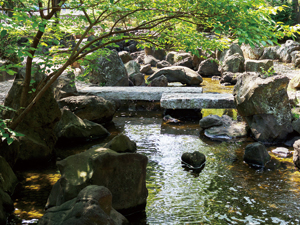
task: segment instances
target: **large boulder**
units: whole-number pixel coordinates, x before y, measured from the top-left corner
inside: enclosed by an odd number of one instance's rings
[[[58,104],[60,108],[67,109],[71,111],[76,115],[82,119],[90,120],[91,121],[102,124],[106,123],[111,121],[116,111],[116,108],[114,103],[110,101],[104,99],[104,98],[96,96],[72,96],[70,97],[64,98],[58,101]]]
[[[220,71],[218,69],[218,64],[214,59],[210,58],[209,59],[202,61],[199,66],[197,72],[202,76],[209,76],[220,75]]]
[[[240,72],[244,72],[244,63],[245,61],[243,56],[238,53],[236,53],[227,57],[225,57],[224,61],[221,63],[222,67],[222,71],[225,72],[230,72],[235,73]]]
[[[293,158],[294,165],[299,169],[300,169],[300,139],[296,141],[295,142],[293,145],[294,149]]]
[[[112,194],[112,206],[119,212],[127,214],[134,213],[145,209],[148,192],[146,186],[146,169],[148,158],[143,155],[135,153],[118,153],[107,148],[101,148],[95,147],[82,153],[70,156],[61,161],[57,162],[57,166],[61,174],[61,177],[55,185],[54,185],[49,197],[46,207],[58,206],[69,200],[75,198],[82,189],[89,185],[95,185],[104,186],[110,190]]]
[[[85,119],[81,119],[69,110],[62,110],[62,115],[61,119],[57,124],[55,128],[56,133],[58,138],[58,143],[64,144],[69,143],[67,144],[74,143],[83,142],[89,140],[95,139],[108,136],[109,132],[101,125],[90,121]]]
[[[279,49],[278,48],[277,53],[279,56],[279,60],[286,63],[290,63],[292,60],[291,52],[292,54],[292,52],[300,50],[300,43],[297,42],[292,40],[287,40],[285,44],[281,45]]]
[[[97,84],[103,86],[128,86],[128,75],[125,67],[122,61],[117,52],[118,51],[112,50],[108,55],[102,56],[97,59],[92,63],[96,66],[95,67],[89,75],[90,77],[90,82],[94,84]]]
[[[245,63],[245,68],[246,72],[268,72],[270,68],[272,70],[271,72],[275,71],[272,69],[273,65],[273,60],[269,60],[267,59],[265,60],[246,60]]]
[[[259,46],[257,45],[252,48],[249,44],[245,44],[243,43],[241,47],[241,49],[243,52],[244,57],[245,59],[258,60],[262,55],[264,51],[264,48],[261,46]]]
[[[270,161],[271,157],[268,153],[267,149],[266,148],[263,144],[256,142],[257,143],[250,144],[246,146],[244,156],[243,158],[245,162],[251,165],[255,166],[264,167],[265,164],[269,161]]]
[[[124,225],[129,223],[126,218],[115,210],[112,206],[112,194],[105,186],[90,185],[81,190],[76,198],[66,202],[59,206],[53,207],[47,210],[42,218],[38,222],[39,225],[68,225],[83,224]]]
[[[15,130],[16,131],[25,135],[25,136],[19,138],[20,142],[20,146],[18,156],[18,162],[26,162],[34,160],[41,162],[49,159],[52,155],[55,144],[57,139],[54,130],[55,125],[60,119],[61,113],[56,100],[55,100],[52,88],[49,88],[22,121]],[[4,105],[18,111],[20,107],[20,100],[23,87],[23,82],[24,68],[16,75],[13,85],[7,95]],[[39,67],[37,66],[32,67],[33,73],[32,77],[35,82],[31,84],[26,104],[29,104],[31,99],[33,98],[33,90],[37,88],[37,86],[42,79],[45,78],[45,74],[39,72]],[[3,111],[3,119],[10,119],[14,117],[16,112],[14,111]]]
[[[176,66],[171,66],[173,67],[168,67],[161,69],[157,71],[146,79],[149,81],[153,81],[152,80],[162,75],[166,76],[168,80],[168,82],[181,82],[182,84],[193,85],[199,85],[203,80],[201,76],[195,71],[186,67]]]
[[[289,80],[286,76],[274,76],[263,79],[259,74],[253,73],[245,73],[239,77],[233,92],[235,104],[239,113],[246,121],[255,139],[265,143],[279,143],[284,141],[289,133],[293,132],[292,123],[291,125],[292,118],[291,109],[287,92],[287,87]]]
[[[219,116],[215,115],[209,115],[203,118],[199,121],[199,124],[201,128],[205,129],[215,126],[219,126],[223,125],[222,119]]]
[[[277,52],[280,47],[278,46],[271,46],[273,47],[268,47],[264,48],[264,50],[260,58],[259,58],[260,60],[267,59],[279,59],[279,56]]]
[[[225,51],[219,52],[218,50],[217,54],[217,58],[220,62],[224,62],[228,57],[233,55],[237,53],[244,58],[243,52],[239,45],[234,43],[230,45],[229,48],[224,50]]]
[[[62,98],[63,98],[76,95],[77,93],[77,91],[75,83],[75,76],[73,72],[64,72],[64,73],[60,75],[53,85],[54,95],[55,99],[58,100]]]

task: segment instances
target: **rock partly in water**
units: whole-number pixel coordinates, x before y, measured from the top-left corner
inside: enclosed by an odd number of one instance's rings
[[[56,163],[61,175],[61,177],[53,187],[47,202],[46,208],[60,205],[76,197],[82,189],[89,185],[95,185],[104,186],[110,190],[112,194],[112,207],[123,214],[130,214],[145,210],[148,192],[146,186],[146,170],[148,159],[146,156],[135,153],[118,153],[107,148],[101,148],[95,147],[82,153],[70,156]]]
[[[182,154],[181,159],[182,162],[190,169],[199,169],[203,167],[206,161],[206,158],[204,154],[199,152],[200,151],[194,151],[193,153],[189,153],[187,152]]]
[[[239,114],[243,117],[249,126],[253,136],[257,140],[267,144],[284,142],[287,137],[287,135],[293,131],[292,122],[291,124],[292,119],[291,108],[287,91],[287,87],[289,80],[286,76],[274,76],[263,79],[259,74],[251,73],[245,73],[239,77],[233,92],[235,104]]]
[[[295,142],[293,145],[294,150],[293,157],[293,161],[295,166],[299,169],[300,169],[300,139],[296,141]]]
[[[112,206],[112,193],[106,187],[102,186],[93,185],[89,185],[80,191],[77,197],[62,204],[62,205],[53,207],[47,210],[44,215],[39,221],[38,225],[63,225],[88,224],[123,225],[128,224],[128,220],[122,215],[115,210]]]
[[[220,117],[216,115],[209,115],[203,118],[199,121],[199,124],[201,128],[205,129],[215,126],[219,126],[223,125],[223,123],[221,117]]]
[[[58,101],[59,107],[63,109],[67,109],[74,113],[74,114],[82,119],[93,121],[93,122],[103,124],[111,121],[116,111],[116,108],[114,103],[110,101],[104,99],[104,98],[96,96],[73,96],[65,98],[64,98]]]
[[[270,161],[271,157],[268,153],[268,152],[266,148],[263,144],[256,142],[257,143],[250,144],[246,146],[244,156],[243,158],[245,162],[251,165],[260,167],[264,167],[267,162]]]
[[[218,69],[218,64],[212,57],[201,62],[200,64],[197,72],[201,75],[204,76],[208,76],[219,75],[221,74],[219,70]]]
[[[272,153],[279,156],[279,157],[286,158],[291,156],[292,154],[291,150],[290,152],[289,149],[282,147],[278,147],[270,151],[272,152]]]
[[[146,79],[149,81],[151,81],[156,78],[162,75],[166,76],[168,80],[168,82],[179,82],[183,84],[192,85],[198,85],[203,82],[203,80],[201,76],[195,71],[186,67],[178,66],[173,66],[171,67],[167,67],[159,70]]]
[[[127,136],[123,134],[120,134],[115,137],[108,143],[105,146],[105,147],[120,153],[131,152],[131,153],[136,152],[137,148],[136,144],[134,141],[130,140]]]

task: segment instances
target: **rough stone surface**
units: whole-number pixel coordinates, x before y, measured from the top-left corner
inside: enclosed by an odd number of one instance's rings
[[[277,52],[280,47],[278,46],[274,46],[272,47],[268,47],[264,48],[264,50],[260,58],[260,60],[267,59],[279,59],[279,56]]]
[[[66,72],[62,74],[58,77],[58,79],[54,82],[53,86],[54,96],[56,100],[67,97],[76,95],[77,93],[77,91],[75,83],[75,76],[73,72]]]
[[[244,58],[243,52],[240,47],[240,46],[234,43],[235,44],[231,44],[229,48],[221,52],[217,52],[217,57],[220,62],[224,62],[227,58],[237,53]]]
[[[152,47],[151,48],[147,47],[144,50],[146,55],[151,55],[155,58],[159,60],[164,60],[166,57],[166,51],[163,49],[156,49]]]
[[[144,59],[144,64],[149,64],[154,67],[156,67],[158,62],[160,61],[153,56],[151,55],[146,55]]]
[[[292,59],[291,54],[293,51],[297,51],[300,50],[300,43],[297,42],[292,40],[287,40],[285,44],[281,45],[279,49],[278,48],[277,53],[279,56],[279,60],[286,63],[290,63]]]
[[[194,68],[193,64],[193,60],[192,57],[188,57],[186,58],[185,58],[175,63],[174,66],[184,66],[189,68],[192,69]]]
[[[25,135],[25,137],[19,137],[20,145],[18,157],[18,162],[25,162],[29,160],[35,160],[39,161],[48,160],[52,155],[54,146],[57,139],[54,132],[54,127],[61,117],[61,113],[54,97],[53,91],[50,87],[35,105],[30,112],[18,126],[16,131]],[[25,70],[21,70],[17,75],[17,77],[14,81],[13,85],[7,95],[4,105],[14,109],[18,110],[20,106],[20,102],[23,80],[22,75]],[[33,67],[33,77],[36,82],[32,84],[32,88],[36,88],[39,83],[46,75],[39,73],[37,67]],[[14,111],[3,111],[3,119],[9,119],[14,117],[15,113]],[[28,100],[25,104],[29,104],[32,97],[32,93],[28,93]]]
[[[148,64],[141,66],[140,72],[142,73],[146,73],[147,71],[151,70],[151,64]]]
[[[200,120],[199,123],[200,127],[204,129],[209,128],[215,126],[221,126],[223,123],[220,117],[216,115],[209,115],[205,117]]]
[[[233,54],[225,58],[222,64],[222,71],[225,72],[231,72],[235,73],[240,72],[244,72],[244,63],[245,61],[243,56],[238,53]]]
[[[243,158],[246,163],[256,166],[264,167],[265,163],[267,163],[271,158],[271,157],[268,153],[266,148],[263,144],[256,142],[257,143],[250,144],[246,146],[244,156]]]
[[[265,78],[266,79],[261,78],[259,74],[251,73],[246,73],[238,77],[238,81],[234,88],[233,94],[236,107],[239,113],[246,121],[255,139],[265,143],[277,143],[284,142],[288,134],[292,132],[293,130],[291,122],[292,118],[291,109],[287,92],[287,87],[289,80],[286,76],[276,76]]]
[[[192,109],[213,108],[235,108],[233,95],[229,94],[206,94],[184,93],[164,93],[161,99],[160,103],[162,108],[169,109]]]
[[[295,132],[296,131],[299,135],[300,133],[300,119],[296,119],[298,120],[294,120],[292,123],[292,126]]]
[[[0,224],[6,224],[8,216],[13,213],[14,209],[13,201],[12,200],[10,196],[0,188]]]
[[[186,152],[182,154],[181,158],[182,162],[184,162],[190,168],[194,168],[196,169],[202,167],[206,160],[206,158],[204,154],[199,152],[200,151],[193,151],[195,152],[191,153]]]
[[[140,73],[135,73],[130,75],[130,77],[129,77],[132,82],[133,82],[134,86],[143,86],[147,85],[145,83],[145,76],[144,74],[139,72]]]
[[[166,61],[167,61],[171,64],[173,65],[175,63],[186,58],[192,57],[191,56],[191,54],[190,53],[186,53],[171,51],[173,52],[169,52],[166,56]]]
[[[71,143],[76,143],[108,136],[109,132],[101,125],[90,121],[85,119],[83,120],[81,119],[69,110],[62,110],[62,115],[61,119],[57,124],[55,128],[56,133],[58,138],[58,143],[70,144]]]
[[[170,67],[171,65],[168,61],[164,60],[160,61],[157,63],[157,68],[161,68]]]
[[[113,208],[122,213],[127,214],[133,213],[145,209],[148,192],[146,186],[146,168],[148,160],[146,156],[134,153],[118,153],[107,148],[101,148],[95,147],[82,153],[70,156],[56,163],[60,171],[61,177],[55,185],[54,185],[49,197],[46,207],[58,206],[69,200],[75,198],[82,189],[89,185],[95,185],[104,186],[110,190],[112,194],[112,204]]]
[[[154,79],[162,75],[165,75],[167,78],[169,83],[170,82],[181,82],[182,84],[193,85],[199,85],[203,80],[202,78],[197,72],[190,69],[186,67],[178,66],[173,66],[171,67],[167,67],[159,70],[152,75],[147,78],[148,81],[152,81]]]
[[[296,74],[290,81],[289,84],[289,88],[296,89],[296,90],[300,89],[300,74]]]
[[[220,71],[218,69],[218,65],[216,61],[214,59],[210,58],[201,62],[198,68],[198,73],[203,76],[207,76],[220,75]]]
[[[108,143],[104,146],[110,149],[120,153],[129,152],[136,152],[137,148],[136,144],[135,142],[130,140],[127,136],[123,134],[120,134],[115,137]]]
[[[293,161],[295,166],[299,169],[300,169],[300,139],[296,141],[295,142],[293,145],[294,150],[293,157]]]
[[[203,89],[200,87],[87,87],[80,90],[80,94],[86,95],[87,94],[91,94],[96,95],[102,97],[106,99],[117,100],[139,100],[156,101],[160,101],[162,97],[163,93],[202,93]]]
[[[16,186],[18,182],[18,180],[16,176],[8,163],[1,155],[0,158],[0,178],[1,176],[0,183],[0,189],[11,195],[13,194]]]
[[[39,221],[38,225],[63,225],[88,224],[123,225],[128,224],[127,220],[124,216],[117,212],[112,208],[112,194],[105,186],[90,185],[81,190],[76,198],[66,202],[59,206],[53,207],[47,210],[44,215]]]
[[[91,121],[102,124],[102,123],[106,123],[111,121],[116,111],[116,108],[114,104],[110,101],[104,99],[104,98],[96,96],[73,96],[65,98],[64,98],[58,101],[59,107],[63,109],[67,109],[71,111],[76,115],[82,119],[90,120]]]
[[[129,52],[125,51],[120,51],[122,52],[118,52],[118,54],[121,59],[123,63],[124,64],[125,64],[130,61],[133,60],[133,59]]]
[[[140,73],[140,63],[139,65],[136,61],[132,60],[128,62],[125,65],[126,70],[129,77],[130,78],[133,74]]]
[[[273,68],[273,61],[271,60],[267,60],[267,59],[265,60],[246,60],[245,63],[245,70],[248,72],[262,72],[266,71],[267,72],[272,66]]]
[[[94,84],[97,84],[103,86],[128,86],[128,75],[125,67],[122,61],[117,52],[117,51],[113,50],[109,55],[99,57],[94,63],[96,67],[90,74],[90,82]]]
[[[224,72],[222,75],[222,77],[220,81],[221,85],[223,83],[230,83],[231,85],[235,85],[237,82],[237,78],[243,73],[236,73],[228,72]]]
[[[152,80],[149,86],[154,87],[167,87],[168,85],[168,80],[166,76],[162,75]]]
[[[257,45],[253,48],[248,44],[244,44],[244,42],[241,47],[242,52],[243,50],[243,54],[245,58],[245,59],[258,60],[262,55],[264,51],[264,48]]]

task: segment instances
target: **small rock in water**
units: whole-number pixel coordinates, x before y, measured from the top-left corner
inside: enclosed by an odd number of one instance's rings
[[[292,152],[289,151],[289,149],[283,147],[279,147],[275,149],[274,149],[271,151],[272,153],[284,158],[286,158],[292,155]]]
[[[210,79],[215,80],[221,80],[221,77],[219,76],[212,76],[212,78]]]
[[[196,151],[192,153],[190,153],[186,152],[182,154],[181,159],[185,166],[189,168],[190,169],[199,169],[203,167],[205,163],[206,159],[205,155],[204,154],[197,151]]]
[[[163,120],[167,123],[180,123],[181,121],[177,119],[170,116],[171,115],[167,115],[163,117]]]

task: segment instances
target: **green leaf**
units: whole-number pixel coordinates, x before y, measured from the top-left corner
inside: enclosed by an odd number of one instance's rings
[[[2,30],[1,33],[1,38],[2,38],[7,34],[7,30]]]
[[[12,70],[7,70],[6,72],[10,75],[14,75],[16,72]]]

